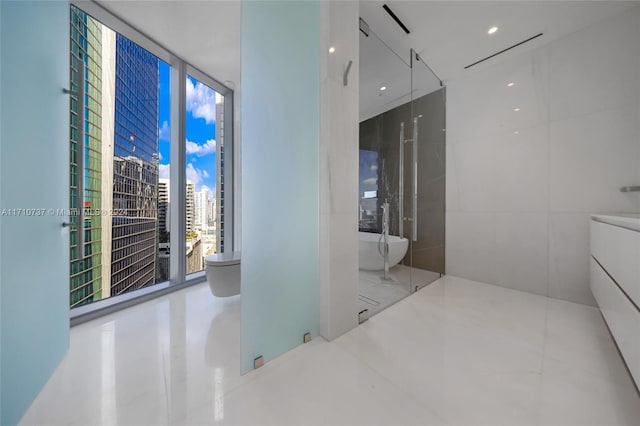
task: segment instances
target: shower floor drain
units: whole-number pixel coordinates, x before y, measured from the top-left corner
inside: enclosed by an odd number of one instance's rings
[[[373,306],[377,306],[380,305],[380,302],[370,298],[363,295],[359,295],[359,300],[363,302]]]

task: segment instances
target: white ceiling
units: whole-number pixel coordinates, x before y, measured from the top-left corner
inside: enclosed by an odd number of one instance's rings
[[[409,62],[409,48],[413,47],[444,82],[474,71],[464,71],[465,66],[539,33],[545,35],[484,63],[494,64],[511,56],[540,46],[593,23],[639,5],[640,1],[452,1],[360,0],[360,13],[377,35],[396,52],[402,55],[405,62]],[[180,1],[148,0],[98,0],[98,3],[160,44],[219,81],[233,88],[239,87],[240,77],[240,33],[241,1],[184,0]],[[360,72],[360,91],[361,119],[370,117],[407,101],[413,84],[414,96],[438,89],[438,80],[423,66],[418,76],[414,75],[413,83],[407,66],[378,39],[361,37]],[[405,34],[382,8],[386,2],[411,31],[409,35]],[[499,27],[498,33],[489,36],[486,29],[494,25]],[[387,91],[380,97],[380,85],[387,85]]]
[[[240,31],[241,3],[237,1],[200,1],[183,0],[179,1],[149,0],[97,0],[100,5],[158,43],[205,73],[233,89],[239,86],[240,72]]]
[[[601,20],[640,5],[638,1],[430,1],[405,1],[401,0],[375,1],[360,1],[360,15],[386,44],[409,61],[409,50],[412,46],[443,81],[455,79],[473,71],[475,67],[464,71],[465,66],[542,32],[543,36],[488,61],[484,65],[494,64],[507,58],[535,48]],[[407,72],[395,73],[395,81],[389,81],[387,75],[400,68],[399,61],[380,48],[377,54],[366,48],[361,52],[361,119],[369,118],[396,105],[392,98],[379,97],[379,80],[385,78],[385,85],[390,89],[394,84],[407,90]],[[381,7],[386,3],[410,30],[412,34],[406,35],[387,13]],[[495,25],[500,28],[494,35],[488,35],[486,30]],[[370,43],[365,37],[361,36],[361,44]],[[363,58],[362,54],[371,54],[372,58]],[[394,93],[395,100],[400,94]]]

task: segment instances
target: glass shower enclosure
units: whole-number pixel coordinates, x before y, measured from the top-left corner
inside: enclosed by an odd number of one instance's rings
[[[366,27],[360,36],[360,109],[359,214],[360,262],[358,307],[361,320],[366,319],[444,275],[445,249],[445,102],[446,88],[416,51],[395,52],[372,30]]]

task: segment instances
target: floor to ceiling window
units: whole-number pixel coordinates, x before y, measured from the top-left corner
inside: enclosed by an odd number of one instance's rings
[[[224,96],[192,75],[188,75],[186,81],[186,138],[185,142],[186,204],[186,233],[187,237],[186,258],[186,274],[203,271],[206,256],[224,251],[224,209],[223,182],[224,160],[223,154],[224,122]]]
[[[70,207],[76,215],[80,208],[83,214],[77,217],[77,226],[71,229],[70,254],[70,306],[74,307],[148,286],[167,278],[158,254],[159,242],[158,178],[160,154],[161,122],[168,126],[169,96],[168,87],[170,70],[168,64],[124,36],[112,30],[76,7],[71,5],[70,76],[72,90],[77,94],[71,101],[70,179]],[[163,161],[168,168],[168,157]]]
[[[232,91],[196,70],[190,75],[186,75],[187,64],[159,47],[153,53],[136,42],[137,37],[145,41],[144,46],[155,45],[94,4],[88,9],[99,12],[97,17],[72,4],[70,10],[70,134],[69,159],[70,196],[68,213],[70,217],[70,307],[74,308],[169,281],[174,285],[186,282],[188,274],[203,270],[205,255],[224,251],[223,216],[224,203],[221,150],[224,144],[225,99],[232,99]],[[171,168],[172,141],[185,140],[180,152],[186,161]],[[186,228],[172,227],[171,210],[186,212]],[[100,21],[100,15],[128,30],[126,35],[115,31]],[[172,133],[172,112],[179,111],[178,121],[185,124]],[[186,176],[183,189],[176,185],[179,172]],[[181,74],[182,83],[175,86],[172,82],[173,73]],[[181,93],[186,101],[186,107],[177,108]],[[172,203],[184,204],[182,210],[171,209]],[[186,245],[175,245],[176,238],[185,239]],[[184,259],[172,263],[172,255]]]

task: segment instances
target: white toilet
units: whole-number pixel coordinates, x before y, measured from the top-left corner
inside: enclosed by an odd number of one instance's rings
[[[205,272],[207,281],[214,296],[219,297],[226,297],[240,294],[241,281],[240,268],[241,253],[234,251],[207,256],[205,259]]]

